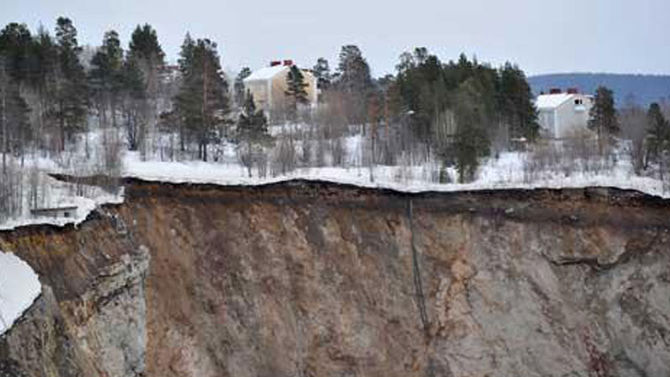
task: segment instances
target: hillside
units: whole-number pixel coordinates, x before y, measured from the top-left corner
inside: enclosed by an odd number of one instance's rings
[[[598,86],[603,85],[610,88],[614,91],[616,103],[620,106],[626,102],[628,96],[632,94],[635,103],[646,107],[651,103],[660,99],[670,97],[670,75],[647,75],[625,74],[579,73],[564,73],[562,74],[552,74],[532,76],[528,79],[534,94],[538,94],[542,91],[546,92],[551,88],[560,88],[565,89],[569,87],[577,87],[580,91],[588,93],[593,93]]]
[[[670,374],[670,300],[668,217],[670,202],[638,193],[612,189],[520,190],[412,194],[327,183],[296,181],[254,187],[153,183],[129,180],[124,204],[104,206],[76,229],[33,226],[0,233],[0,249],[15,252],[39,274],[43,293],[21,321],[0,339],[0,376],[216,377],[289,376],[666,376]]]

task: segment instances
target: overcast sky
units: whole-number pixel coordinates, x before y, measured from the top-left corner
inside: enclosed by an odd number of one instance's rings
[[[241,66],[260,67],[275,59],[291,58],[304,66],[312,66],[318,57],[325,56],[334,68],[340,47],[345,44],[358,44],[371,66],[375,76],[393,72],[400,53],[418,46],[426,46],[443,60],[455,59],[461,51],[497,65],[507,60],[517,63],[529,74],[561,72],[597,72],[670,74],[670,0],[564,0],[556,1],[534,0],[340,0],[334,1],[302,0],[118,0],[109,2],[92,0],[0,0],[0,21],[3,25],[13,21],[24,22],[34,31],[40,23],[52,31],[56,16],[66,15],[74,21],[83,44],[98,45],[105,30],[116,29],[126,46],[131,30],[139,23],[148,23],[156,28],[161,43],[170,61],[175,61],[184,35],[189,30],[194,37],[206,37],[217,41],[225,69],[236,70]]]

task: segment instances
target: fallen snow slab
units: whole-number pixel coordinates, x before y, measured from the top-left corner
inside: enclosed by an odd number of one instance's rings
[[[76,214],[72,217],[61,217],[41,216],[31,217],[25,216],[8,220],[0,224],[0,230],[12,230],[18,227],[33,225],[52,225],[62,227],[72,224],[77,226],[86,220],[89,214],[98,207],[105,204],[121,204],[124,200],[123,187],[119,194],[105,194],[97,196],[93,199],[79,196],[67,197],[67,203],[61,203],[60,206],[72,206],[77,207]]]
[[[38,277],[29,265],[14,254],[0,251],[0,336],[11,328],[15,321],[31,306],[34,301],[41,293],[41,286]]]

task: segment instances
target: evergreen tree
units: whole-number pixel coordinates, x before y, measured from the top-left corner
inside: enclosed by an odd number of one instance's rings
[[[128,49],[128,60],[142,71],[147,96],[155,99],[158,95],[160,80],[159,74],[165,63],[165,55],[159,42],[156,30],[152,28],[148,23],[142,26],[138,25],[132,33]]]
[[[534,105],[532,95],[531,89],[526,79],[524,72],[514,65],[507,62],[500,71],[499,102],[499,110],[502,118],[502,122],[509,126],[509,137],[515,139],[523,138],[529,141],[534,141],[538,135],[539,131],[539,124],[537,120],[537,111]]]
[[[455,114],[457,129],[455,137],[454,147],[456,166],[459,176],[459,181],[463,183],[474,179],[479,163],[479,158],[488,155],[490,142],[488,136],[486,127],[490,120],[485,104],[485,100],[482,99],[482,90],[473,77],[465,82],[460,86],[456,95]]]
[[[287,82],[287,87],[285,94],[288,98],[288,103],[289,117],[292,121],[296,121],[297,119],[298,106],[308,104],[308,98],[306,89],[308,85],[304,80],[304,76],[301,71],[296,65],[291,66],[286,78]]]
[[[134,151],[138,150],[143,141],[148,120],[147,111],[148,106],[146,89],[142,71],[137,65],[135,60],[125,60],[122,70],[122,90],[120,94],[123,120],[129,146],[129,150]]]
[[[342,47],[339,57],[339,61],[337,71],[333,79],[333,83],[336,89],[343,93],[349,123],[356,124],[363,124],[367,118],[367,113],[366,104],[369,93],[373,86],[373,82],[370,73],[370,69],[359,48],[354,45],[347,45]]]
[[[69,18],[59,17],[57,20],[56,35],[59,69],[59,75],[56,80],[56,90],[55,95],[56,99],[55,116],[59,125],[60,139],[60,151],[64,150],[66,140],[72,137],[74,133],[85,129],[88,101],[88,91],[86,75],[78,56],[81,51],[77,39],[77,31]]]
[[[29,109],[25,101],[19,92],[19,86],[12,83],[12,79],[9,73],[7,61],[3,55],[0,55],[0,151],[2,154],[2,173],[7,174],[7,156],[11,154],[15,151],[22,151],[30,132],[28,121],[28,117]]]
[[[0,79],[0,125],[3,159],[3,171],[6,171],[5,154],[19,151],[22,155],[25,147],[30,141],[32,134],[28,120],[29,108],[22,94],[22,88],[27,86],[29,80],[30,54],[32,38],[28,29],[24,24],[10,23],[0,33]]]
[[[324,58],[318,58],[316,64],[313,68],[313,72],[315,77],[317,81],[317,89],[322,92],[329,89],[332,79],[328,60]]]
[[[188,123],[187,116],[189,108],[194,109],[197,105],[192,98],[185,96],[179,96],[185,89],[185,79],[189,74],[191,67],[194,63],[194,53],[196,45],[191,35],[187,32],[181,47],[178,61],[180,76],[178,93],[174,96],[173,101],[174,105],[171,111],[162,114],[164,121],[173,127],[176,126],[179,133],[180,149],[183,153],[186,149],[186,147],[190,142],[191,136],[186,124]]]
[[[237,137],[240,143],[240,147],[242,151],[241,156],[242,163],[246,166],[250,177],[253,163],[259,148],[272,145],[273,138],[268,132],[268,124],[266,116],[262,110],[257,110],[254,101],[253,97],[250,92],[247,92],[242,112],[238,118],[236,131]]]
[[[194,42],[188,36],[182,48],[180,64],[182,69],[183,78],[179,92],[175,99],[175,111],[178,115],[179,121],[183,123],[186,132],[197,140],[199,156],[203,161],[207,161],[207,145],[216,140],[218,128],[225,124],[225,118],[229,111],[229,102],[227,84],[222,72],[216,44],[208,39],[199,39]]]
[[[612,136],[619,132],[619,127],[616,110],[614,104],[613,92],[605,87],[601,86],[597,88],[594,100],[594,104],[590,111],[588,124],[588,128],[595,132],[597,135],[600,152],[601,154],[605,145],[611,141]]]
[[[25,24],[9,23],[0,33],[0,52],[5,58],[5,68],[11,77],[13,82],[19,86],[26,83],[29,77],[30,61],[30,55],[32,43],[32,37],[30,32]]]
[[[58,122],[55,116],[57,107],[57,87],[60,69],[59,64],[58,48],[53,38],[46,29],[40,27],[33,41],[31,56],[32,57],[30,85],[34,90],[37,95],[37,101],[33,105],[33,109],[36,113],[36,123],[35,132],[36,136],[42,136],[39,142],[43,142],[47,140],[46,135],[52,134],[56,131],[55,126]]]
[[[123,81],[123,51],[121,47],[119,38],[116,32],[112,30],[105,33],[102,45],[93,57],[91,61],[92,68],[89,74],[90,87],[97,100],[99,109],[99,115],[101,119],[105,119],[106,108],[109,107],[111,114],[112,126],[116,127],[116,112],[119,99],[119,95],[122,89]]]
[[[366,93],[372,87],[372,79],[370,73],[370,69],[359,48],[354,45],[347,45],[342,47],[339,57],[338,67],[335,80],[337,88],[351,94],[355,94]]]
[[[161,105],[160,99],[162,90],[160,73],[164,70],[165,62],[165,55],[159,42],[156,30],[148,24],[136,27],[131,35],[131,39],[129,43],[127,57],[127,66],[132,68],[131,74],[135,74],[138,70],[141,74],[144,93],[140,96],[135,96],[133,100],[134,110],[143,112],[136,115],[143,119],[139,124],[137,144],[142,156],[145,156],[150,140],[149,136],[156,125],[158,119],[156,115],[164,109]]]
[[[670,125],[664,116],[658,103],[652,103],[649,108],[647,114],[647,141],[648,145],[647,149],[648,153],[647,160],[657,160],[660,164],[661,180],[663,177],[663,164],[664,156],[670,148]]]
[[[411,94],[416,102],[412,104],[415,115],[413,118],[414,122],[414,133],[419,141],[424,142],[428,147],[432,144],[430,140],[434,133],[433,131],[442,120],[443,113],[447,106],[447,91],[443,76],[442,65],[438,58],[434,55],[429,55],[425,48],[417,48],[414,54],[416,65],[416,69],[414,73],[417,76],[416,85]]]
[[[245,96],[245,89],[244,80],[252,74],[251,70],[247,67],[243,67],[236,77],[234,85],[235,104],[240,107],[244,106]]]
[[[180,50],[178,62],[180,71],[182,76],[186,75],[190,67],[193,63],[193,57],[196,44],[188,31],[186,34]]]

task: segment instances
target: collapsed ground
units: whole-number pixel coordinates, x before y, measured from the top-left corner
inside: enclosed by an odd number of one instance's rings
[[[670,302],[668,201],[635,192],[603,188],[551,190],[514,190],[413,194],[320,182],[296,181],[251,187],[156,183],[129,179],[124,204],[104,206],[77,229],[38,226],[0,233],[0,248],[17,253],[39,273],[46,294],[0,344],[0,356],[16,361],[13,368],[33,376],[41,366],[52,366],[59,376],[105,372],[108,376],[208,376],[307,375],[412,376],[509,375],[666,375],[670,364]],[[45,323],[45,347],[38,353],[20,339],[35,338],[38,323]]]

